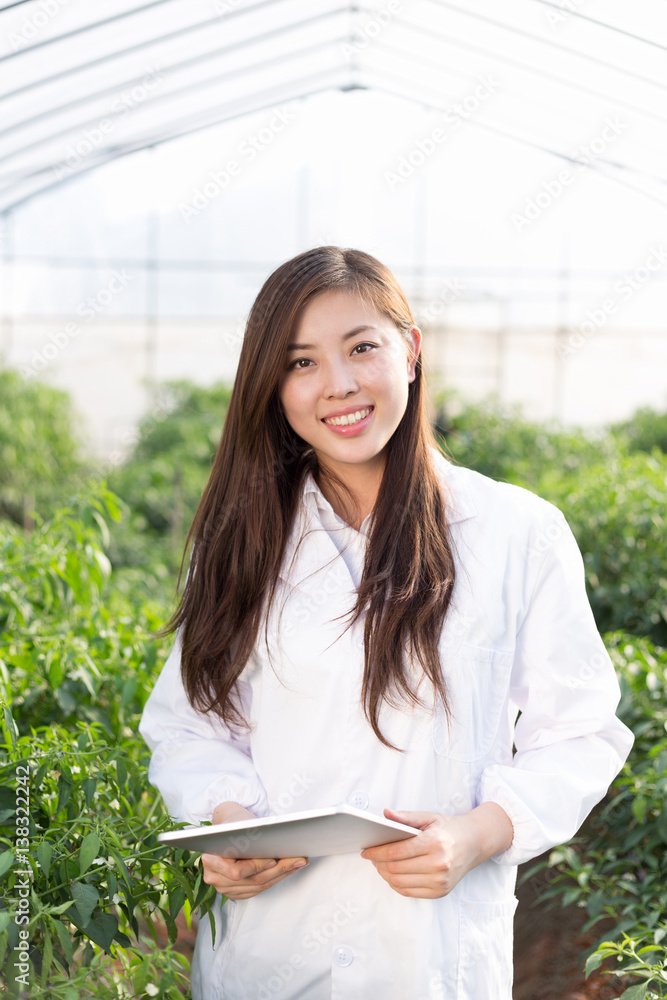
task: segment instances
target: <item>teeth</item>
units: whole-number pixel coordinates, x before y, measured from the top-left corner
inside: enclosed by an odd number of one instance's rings
[[[364,418],[372,411],[372,406],[361,411],[357,411],[353,413],[339,417],[330,418],[325,420],[326,423],[343,426],[352,425]]]

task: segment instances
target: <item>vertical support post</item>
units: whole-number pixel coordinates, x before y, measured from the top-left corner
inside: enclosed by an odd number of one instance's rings
[[[505,392],[507,369],[507,361],[508,341],[510,329],[510,301],[506,295],[497,299],[499,314],[499,323],[497,332],[496,351],[496,367],[495,390],[497,398],[501,403],[505,401]]]
[[[146,215],[146,265],[145,308],[145,379],[149,387],[153,387],[157,378],[157,360],[158,338],[159,305],[159,215],[155,208],[151,208]],[[151,147],[149,151],[152,156],[155,147]]]
[[[8,358],[14,344],[14,329],[13,300],[15,271],[14,267],[15,259],[15,250],[13,236],[13,213],[9,210],[5,210],[0,217],[0,258],[2,262],[2,276],[1,280],[2,298],[0,305],[1,329],[2,335],[0,343],[0,360]]]
[[[297,245],[300,252],[304,249],[310,246],[309,235],[309,215],[311,171],[310,165],[306,164],[301,168],[298,192],[297,223]]]
[[[571,279],[569,245],[566,237],[562,247],[562,261],[559,276],[558,305],[558,321],[554,339],[554,364],[552,410],[552,416],[561,421],[565,419],[565,398],[566,356],[563,350],[570,331],[569,321],[570,289]]]

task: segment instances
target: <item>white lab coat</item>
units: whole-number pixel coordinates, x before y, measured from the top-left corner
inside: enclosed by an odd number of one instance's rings
[[[632,733],[614,716],[620,690],[586,598],[582,558],[562,512],[530,492],[455,466],[433,449],[434,462],[446,492],[457,563],[457,582],[439,646],[455,720],[450,732],[441,710],[382,707],[380,729],[404,754],[381,745],[365,718],[360,701],[363,666],[363,619],[342,636],[347,620],[331,621],[352,608],[372,513],[357,532],[339,519],[309,474],[305,482],[299,516],[290,539],[276,596],[287,601],[279,627],[275,605],[269,613],[270,664],[262,632],[240,682],[253,732],[244,738],[233,738],[221,722],[192,711],[181,683],[178,638],[146,704],[139,730],[153,752],[149,775],[175,819],[199,824],[224,800],[236,801],[261,816],[348,802],[382,816],[383,808],[461,814],[488,800],[501,804],[512,820],[515,835],[511,847],[468,873],[449,895],[435,899],[405,897],[388,886],[370,862],[355,854],[320,858],[256,897],[215,906],[216,940],[213,950],[208,917],[200,921],[192,969],[193,1000],[370,1000],[511,1000],[515,866],[572,837],[619,771],[633,743]],[[291,575],[286,579],[296,542],[305,528],[313,529],[298,551]]]

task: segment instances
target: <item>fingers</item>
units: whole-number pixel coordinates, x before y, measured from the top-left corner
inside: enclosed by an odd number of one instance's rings
[[[262,882],[293,867],[300,861],[307,862],[307,858],[290,858],[277,860],[273,859],[234,859],[211,855],[202,855],[202,862],[204,867],[233,881],[239,881],[245,879],[250,879],[270,869],[276,869],[268,877],[258,880]]]
[[[436,858],[431,855],[422,855],[422,856],[406,858],[398,860],[378,861],[372,861],[377,870],[392,874],[420,874],[427,876],[448,870],[451,865],[446,858]]]
[[[276,865],[276,859],[235,859],[212,856],[207,856],[211,859],[208,866],[215,871],[234,881],[250,878]]]
[[[378,869],[378,873],[393,890],[402,895],[423,898],[438,898],[449,894],[457,883],[457,878],[449,878],[445,875],[421,874],[417,873],[403,874],[394,874]]]
[[[231,898],[247,898],[266,888],[309,863],[307,858],[292,858],[275,861],[271,859],[242,859],[238,860],[211,855],[202,855],[203,878],[206,883],[214,885],[216,889]]]
[[[225,894],[234,899],[244,899],[253,897],[266,890],[281,881],[296,873],[299,869],[293,868],[273,877],[263,883],[243,881],[229,886],[224,890]]]

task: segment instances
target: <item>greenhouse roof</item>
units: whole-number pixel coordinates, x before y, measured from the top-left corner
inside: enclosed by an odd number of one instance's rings
[[[481,109],[470,118],[475,127],[497,133],[525,146],[548,151],[562,161],[581,162],[586,153],[571,148],[572,125],[580,121],[591,142],[585,165],[664,205],[666,200],[664,160],[667,120],[667,20],[664,3],[628,5],[612,0],[582,4],[580,0],[509,0],[501,5],[485,0],[463,5],[437,0],[373,0],[365,4],[325,0],[180,0],[73,2],[69,0],[20,0],[0,5],[0,92],[3,110],[0,122],[0,211],[11,209],[36,195],[123,156],[177,139],[247,114],[331,91],[375,90],[445,113],[453,103],[471,101],[483,82],[504,90],[502,114]],[[630,129],[633,141],[628,157],[605,148],[602,133]]]

